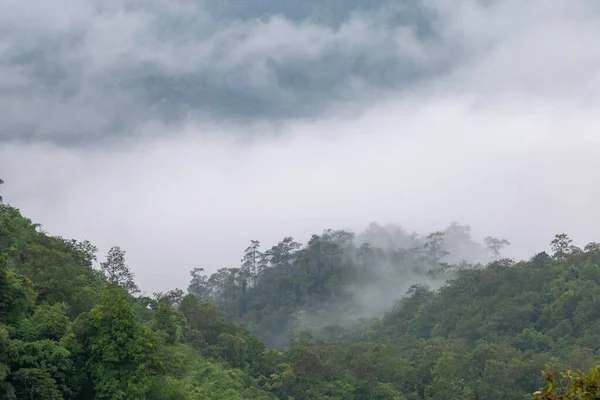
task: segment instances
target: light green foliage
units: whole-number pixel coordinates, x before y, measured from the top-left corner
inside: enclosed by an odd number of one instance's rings
[[[549,366],[546,366],[544,373],[546,384],[542,390],[535,392],[533,398],[536,400],[596,400],[600,398],[600,366],[591,369],[589,373],[585,374],[580,371],[573,372],[569,370],[565,372],[554,372],[550,370]]]
[[[12,330],[15,338],[11,339],[6,333],[3,341],[5,350],[8,354],[7,362],[10,367],[8,377],[18,396],[31,396],[37,398],[61,399],[66,395],[72,395],[73,389],[71,377],[75,368],[71,353],[61,342],[67,331],[69,322],[64,304],[57,304],[53,306],[44,305],[35,309],[34,314],[29,317],[22,319],[17,329]]]
[[[256,380],[247,373],[235,368],[227,368],[217,362],[211,361],[202,356],[198,350],[189,345],[179,344],[164,348],[161,353],[162,377],[153,377],[151,385],[156,390],[149,390],[148,399],[240,399],[270,399],[274,398],[267,392],[259,388]]]
[[[119,289],[109,289],[103,295],[100,303],[89,312],[90,328],[88,367],[94,381],[98,399],[126,399],[130,400],[144,399],[147,392],[151,373],[155,362],[156,342],[150,330],[136,321],[132,310],[125,293]]]
[[[362,337],[368,340],[373,340],[377,338],[382,332],[383,326],[380,318],[375,317],[367,321],[363,324],[361,328]]]
[[[20,325],[19,330],[24,339],[30,341],[45,339],[49,339],[57,341],[63,337],[67,331],[69,324],[69,320],[66,314],[66,304],[62,303],[58,303],[50,306],[46,304],[40,306],[36,308],[34,313],[31,317],[24,319]]]
[[[40,226],[21,216],[18,210],[7,205],[0,204],[0,270],[3,265],[18,276],[26,277],[31,283],[22,282],[23,286],[29,287],[34,291],[37,302],[51,304],[57,302],[65,302],[68,307],[68,314],[72,319],[80,313],[89,311],[94,304],[101,287],[104,283],[99,273],[91,268],[91,262],[94,257],[94,247],[88,242],[69,241],[59,237],[51,237],[42,232]]]
[[[267,352],[261,342],[225,318],[213,304],[188,298],[190,321],[195,328],[188,325],[188,320],[176,307],[186,310],[181,291],[169,291],[165,297],[168,301],[135,298],[118,290],[107,290],[100,296],[108,283],[100,272],[92,269],[96,248],[88,242],[79,242],[48,236],[12,207],[0,204],[0,399],[194,399],[215,398],[272,399],[272,395],[259,387],[258,380],[247,372],[230,368],[236,363],[247,369],[268,370],[271,352]],[[226,343],[229,334],[240,345],[234,353],[218,345],[219,337]],[[216,358],[209,361],[199,348]],[[211,341],[211,348],[206,347],[205,334]],[[229,360],[220,357],[226,352]],[[135,304],[135,314],[130,304]],[[190,344],[180,343],[189,340]]]
[[[5,204],[0,204],[0,252],[13,258],[23,249],[25,245],[33,243],[40,239],[40,235],[38,231],[39,225],[33,224],[31,220],[22,217],[18,209]]]

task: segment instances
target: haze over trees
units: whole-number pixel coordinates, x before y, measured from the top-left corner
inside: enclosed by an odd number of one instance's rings
[[[269,346],[283,346],[287,344],[287,335],[299,329],[309,327],[322,331],[334,326],[348,327],[363,318],[382,313],[413,284],[418,283],[438,287],[458,270],[475,266],[489,259],[485,246],[472,239],[469,226],[453,223],[446,230],[424,235],[408,233],[398,226],[383,227],[373,222],[366,231],[359,234],[344,230],[326,230],[320,235],[314,234],[306,245],[302,245],[289,236],[270,248],[262,250],[258,240],[251,240],[238,267],[222,268],[210,275],[200,268],[192,270],[188,292],[218,305],[228,318],[237,319],[245,324]],[[453,260],[462,260],[456,264],[443,263],[444,257],[450,257],[450,250],[454,250]],[[507,242],[494,238],[499,243]]]
[[[239,265],[208,274],[201,268],[192,269],[188,294],[178,288],[149,297],[138,290],[122,249],[114,246],[96,268],[97,250],[91,243],[51,236],[9,204],[0,204],[0,399],[407,399],[596,399],[600,394],[600,247],[595,242],[578,249],[566,234],[559,234],[551,241],[551,253],[541,252],[522,262],[501,258],[502,239],[487,238],[481,244],[471,238],[469,226],[456,224],[430,234],[407,233],[397,226],[372,225],[359,234],[343,230],[325,230],[302,245],[288,236],[266,250],[254,239],[244,251]]]

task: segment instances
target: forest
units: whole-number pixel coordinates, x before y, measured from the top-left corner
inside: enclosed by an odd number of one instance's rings
[[[123,249],[114,246],[101,258],[93,243],[51,235],[0,198],[0,399],[174,399],[339,399],[456,400],[600,399],[600,243],[577,247],[565,233],[549,239],[549,248],[521,261],[503,258],[502,251],[510,242],[489,236],[480,243],[472,238],[469,226],[455,223],[442,230],[423,234],[406,232],[402,227],[373,224],[358,234],[344,230],[326,230],[302,244],[287,236],[273,247],[263,250],[259,241],[253,239],[242,253],[239,265],[209,273],[200,267],[191,270],[189,287],[150,295],[137,286]]]

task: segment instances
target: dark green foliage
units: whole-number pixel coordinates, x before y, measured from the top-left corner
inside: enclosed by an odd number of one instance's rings
[[[154,319],[152,323],[152,328],[157,331],[163,333],[165,337],[165,342],[168,344],[174,344],[182,339],[182,329],[177,316],[176,310],[174,310],[170,300],[167,296],[158,301],[158,306],[154,315]]]
[[[13,324],[17,322],[29,311],[33,308],[35,296],[32,288],[33,284],[30,280],[22,276],[17,275],[12,271],[7,268],[6,255],[0,255],[0,323]]]
[[[12,375],[9,380],[15,388],[18,398],[37,398],[62,399],[71,395],[72,391],[68,384],[69,375],[75,371],[70,352],[63,347],[59,342],[45,339],[34,342],[26,342],[18,340],[11,341],[11,365]]]
[[[320,235],[313,235],[304,247],[290,237],[286,237],[268,250],[260,251],[260,241],[252,240],[245,250],[239,268],[222,268],[207,276],[201,268],[194,269],[188,291],[198,297],[215,302],[228,318],[243,321],[251,331],[272,347],[286,346],[286,335],[301,329],[311,328],[324,333],[335,325],[348,327],[364,316],[381,313],[406,291],[412,282],[427,282],[436,286],[459,269],[473,267],[465,259],[479,262],[489,258],[485,246],[471,239],[469,227],[453,223],[445,230],[422,236],[407,233],[399,227],[382,227],[372,223],[368,230],[359,235],[343,230],[326,230]],[[458,264],[441,263],[442,259]]]

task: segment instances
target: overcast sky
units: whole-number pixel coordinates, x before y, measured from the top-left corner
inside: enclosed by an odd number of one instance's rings
[[[4,0],[0,2],[0,173],[3,198],[52,233],[97,243],[102,257],[111,245],[119,245],[128,252],[128,261],[141,287],[148,292],[188,286],[189,270],[198,265],[209,270],[236,265],[251,238],[270,246],[288,234],[302,241],[326,228],[364,229],[369,222],[394,223],[424,233],[446,227],[452,221],[472,225],[474,237],[499,236],[512,242],[510,255],[523,258],[545,249],[555,233],[566,232],[580,245],[600,239],[600,45],[600,3],[596,0],[381,1],[264,0],[259,2],[168,0]]]

